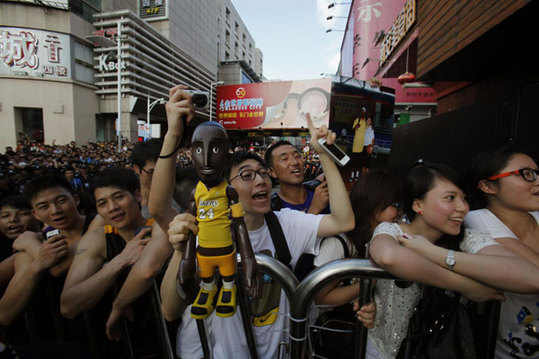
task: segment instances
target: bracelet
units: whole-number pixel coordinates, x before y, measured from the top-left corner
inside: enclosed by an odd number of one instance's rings
[[[180,149],[181,145],[181,138],[178,144],[175,148],[170,154],[166,155],[159,155],[158,158],[164,159],[169,158],[176,154],[179,149]]]

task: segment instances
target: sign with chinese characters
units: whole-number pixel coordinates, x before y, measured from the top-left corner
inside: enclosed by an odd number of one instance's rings
[[[159,19],[159,20],[167,18],[166,10],[166,0],[139,0],[139,17],[146,20],[155,20]]]
[[[42,77],[71,78],[71,71],[70,40],[69,35],[52,32],[22,28],[6,27],[0,27],[0,74],[5,75],[17,75]]]
[[[329,124],[329,116],[331,85],[331,79],[257,83],[237,85],[221,86],[217,87],[217,119],[226,129],[294,129],[307,128],[305,114],[309,112],[316,127]]]
[[[395,89],[395,103],[410,103],[437,104],[437,94],[435,90],[431,87],[410,87],[408,88],[403,86],[399,83],[397,78],[384,78],[383,80],[384,86],[390,87]]]
[[[380,49],[380,63],[383,64],[405,36],[416,20],[416,0],[407,0],[402,11],[400,13],[395,20],[391,28],[386,34]]]

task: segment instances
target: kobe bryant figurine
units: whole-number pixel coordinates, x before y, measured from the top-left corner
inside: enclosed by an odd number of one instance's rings
[[[178,274],[180,283],[185,284],[195,274],[195,251],[198,264],[198,271],[201,282],[199,291],[191,308],[191,316],[196,319],[203,319],[209,316],[214,308],[214,298],[217,293],[217,286],[214,274],[217,267],[223,283],[215,305],[216,315],[227,318],[235,314],[236,307],[236,294],[237,290],[234,278],[236,271],[236,249],[239,251],[243,266],[242,277],[244,286],[249,294],[254,297],[257,291],[255,267],[256,263],[243,216],[244,212],[235,189],[225,180],[225,173],[228,167],[230,142],[225,129],[218,122],[204,122],[197,126],[192,137],[192,155],[195,169],[200,179],[191,197],[191,209],[198,223],[198,248],[193,235],[188,239],[183,259]]]

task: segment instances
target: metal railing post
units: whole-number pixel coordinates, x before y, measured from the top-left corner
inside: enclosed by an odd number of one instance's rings
[[[315,294],[326,285],[333,281],[350,277],[362,277],[388,279],[396,279],[391,274],[376,266],[370,260],[356,259],[344,259],[331,262],[318,268],[309,274],[297,287],[291,301],[290,320],[291,358],[301,358],[305,347],[306,337],[306,317],[309,305]],[[361,345],[365,346],[366,341]],[[364,353],[365,348],[361,349]]]

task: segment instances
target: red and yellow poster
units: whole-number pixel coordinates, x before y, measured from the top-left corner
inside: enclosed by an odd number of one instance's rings
[[[298,129],[307,127],[305,116],[309,112],[316,126],[329,125],[329,119],[331,84],[331,79],[274,82],[221,86],[217,88],[217,119],[226,129]]]

